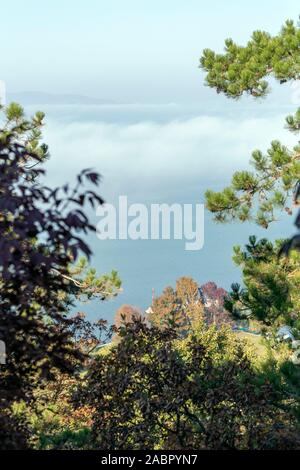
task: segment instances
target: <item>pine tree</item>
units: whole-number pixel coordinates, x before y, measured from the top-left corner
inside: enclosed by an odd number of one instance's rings
[[[266,154],[259,150],[254,151],[250,162],[255,171],[238,171],[233,174],[230,186],[219,192],[208,190],[206,194],[207,206],[217,221],[224,222],[236,220],[243,222],[254,221],[260,226],[266,228],[276,219],[278,211],[285,211],[290,215],[299,203],[300,189],[300,147],[299,142],[293,149],[289,149],[277,140],[272,142]],[[269,92],[269,83],[265,79],[271,77],[280,83],[300,81],[300,28],[291,21],[287,21],[278,35],[274,36],[262,31],[255,31],[246,46],[239,46],[231,39],[225,40],[225,54],[217,54],[210,49],[205,49],[200,60],[201,66],[207,73],[206,84],[229,98],[238,99],[246,93],[256,99],[264,97]],[[296,235],[290,240],[283,242],[278,241],[274,246],[265,239],[258,242],[253,236],[243,253],[239,247],[235,247],[234,260],[242,269],[245,288],[241,289],[237,284],[232,285],[231,302],[227,304],[231,311],[246,312],[268,325],[282,322],[293,323],[291,314],[299,318],[299,292],[294,287],[294,280],[299,278],[299,259],[296,254],[289,261],[277,259],[282,253],[287,254],[294,248],[300,248],[300,235]],[[291,132],[298,133],[300,129],[300,107],[294,115],[286,117],[286,127]],[[300,214],[296,220],[296,226],[300,229]]]
[[[236,265],[242,268],[244,288],[237,284],[233,284],[229,299],[227,297],[225,305],[235,317],[255,319],[268,327],[272,326],[276,330],[281,325],[285,324],[289,325],[295,330],[295,334],[300,331],[299,313],[300,307],[299,287],[300,277],[300,272],[299,268],[300,256],[298,252],[292,252],[288,258],[277,257],[283,241],[272,243],[266,239],[257,240],[255,236],[251,236],[244,249],[239,246],[234,247],[234,255],[233,259]]]
[[[246,93],[257,99],[265,96],[269,90],[269,84],[266,78],[273,78],[280,83],[299,81],[300,77],[300,28],[291,21],[287,21],[278,35],[274,36],[262,31],[255,31],[246,46],[239,46],[231,39],[225,40],[225,54],[218,54],[208,49],[204,50],[203,55],[200,60],[201,66],[207,73],[206,78],[206,84],[229,98],[238,99]],[[238,171],[233,174],[230,186],[219,192],[208,190],[206,193],[207,207],[214,214],[217,221],[225,222],[233,220],[246,221],[253,220],[259,225],[266,228],[275,220],[278,210],[284,210],[291,214],[293,210],[293,204],[298,205],[298,194],[293,197],[293,193],[300,178],[300,146],[298,142],[293,149],[289,149],[279,141],[274,140],[265,154],[259,150],[254,150],[250,162],[254,169],[253,171]],[[289,131],[296,133],[300,131],[300,107],[294,115],[286,117],[286,126]]]

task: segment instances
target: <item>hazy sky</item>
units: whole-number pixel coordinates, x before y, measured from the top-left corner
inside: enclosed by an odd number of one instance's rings
[[[46,0],[42,2],[35,0],[13,0],[9,2],[1,2],[1,78],[6,81],[8,91],[43,91],[57,93],[76,93],[127,102],[173,102],[199,100],[199,93],[203,94],[201,73],[198,68],[198,60],[204,47],[222,49],[224,38],[230,36],[241,42],[246,41],[253,29],[264,29],[276,34],[285,19],[290,18],[297,20],[300,10],[298,0],[253,0],[249,2],[238,0],[84,0]]]

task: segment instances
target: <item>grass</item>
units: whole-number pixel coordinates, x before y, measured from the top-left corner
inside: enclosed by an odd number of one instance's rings
[[[241,339],[245,339],[247,342],[253,346],[257,354],[257,355],[263,359],[267,357],[267,347],[263,344],[263,340],[261,336],[257,335],[256,335],[242,331],[236,331],[236,333]]]

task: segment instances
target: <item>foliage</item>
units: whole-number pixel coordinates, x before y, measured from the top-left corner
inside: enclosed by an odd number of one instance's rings
[[[135,319],[141,318],[142,317],[142,313],[140,309],[136,307],[130,305],[124,304],[117,311],[115,317],[114,324],[116,328],[120,328],[123,324],[129,323]]]
[[[12,406],[14,419],[27,422],[27,445],[36,449],[77,449],[87,448],[90,444],[90,430],[92,423],[93,409],[85,404],[74,408],[72,401],[73,393],[84,379],[90,363],[98,353],[98,346],[104,344],[111,339],[114,329],[107,326],[103,320],[93,323],[86,320],[84,314],[80,313],[74,317],[71,330],[74,346],[81,354],[84,359],[79,366],[74,363],[74,370],[72,374],[62,372],[56,369],[54,373],[54,379],[46,382],[37,382],[32,392],[32,401],[14,402]]]
[[[42,136],[42,129],[44,125],[44,113],[40,111],[36,112],[34,116],[30,119],[27,118],[22,107],[17,103],[14,102],[6,107],[0,105],[1,116],[0,121],[1,130],[0,133],[0,141],[2,145],[6,145],[8,143],[13,144],[22,145],[24,159],[20,161],[20,164],[36,164],[36,157],[41,161],[45,161],[49,157],[48,146],[41,142]],[[30,158],[33,154],[35,157],[31,163]]]
[[[284,243],[280,251],[280,255],[283,255],[288,256],[289,254],[292,250],[296,250],[300,251],[300,211],[299,209],[295,224],[298,230],[298,233],[292,237],[287,241]],[[295,204],[299,204],[300,198],[300,181],[298,181],[295,191],[294,199],[295,203]]]
[[[70,265],[78,260],[80,252],[89,259],[91,252],[83,237],[95,230],[83,209],[87,205],[103,204],[103,200],[96,192],[83,188],[87,184],[99,186],[100,176],[91,170],[84,170],[78,175],[74,188],[67,184],[60,188],[51,189],[40,182],[45,173],[40,165],[49,153],[47,147],[39,143],[44,114],[38,113],[29,121],[25,119],[22,108],[14,103],[3,110],[5,121],[0,132],[0,176],[1,180],[0,197],[0,337],[6,344],[7,362],[0,370],[1,447],[20,448],[26,446],[28,441],[23,421],[15,425],[16,418],[12,411],[12,405],[22,400],[29,405],[34,399],[33,392],[40,385],[54,378],[56,371],[72,373],[85,357],[74,341],[74,328],[77,320],[68,316],[68,308],[73,290],[73,283],[69,281]],[[100,287],[93,271],[89,276],[89,285]],[[119,282],[115,275],[113,281]]]
[[[201,286],[200,291],[204,305],[204,310],[205,320],[207,324],[213,323],[217,325],[223,325],[226,323],[232,325],[233,321],[230,315],[224,306],[225,299],[229,296],[226,290],[217,286],[217,284],[213,282],[208,282]]]
[[[239,46],[231,39],[225,40],[225,54],[218,54],[208,49],[204,50],[201,60],[201,67],[207,72],[206,81],[207,85],[230,98],[239,98],[245,93],[249,94],[256,98],[265,96],[268,91],[268,82],[263,78],[271,76],[281,83],[300,79],[300,29],[291,21],[287,21],[279,34],[273,37],[265,32],[255,31],[246,46]],[[276,219],[276,211],[284,209],[287,213],[292,214],[291,194],[300,178],[300,148],[298,144],[293,149],[289,149],[277,140],[273,142],[265,155],[259,150],[255,150],[252,155],[251,163],[255,171],[235,171],[230,185],[220,192],[215,192],[210,190],[206,191],[207,207],[215,216],[215,220],[223,222],[234,220],[246,221],[253,220],[259,225],[265,228]],[[293,132],[299,131],[299,116],[300,110],[293,116],[288,116],[286,120],[287,128]]]
[[[197,322],[203,318],[203,306],[199,294],[198,285],[193,279],[186,277],[177,279],[175,291],[172,287],[165,288],[161,296],[154,299],[148,319],[151,325],[161,328],[167,327],[170,323],[184,334],[191,329],[193,323]]]
[[[69,297],[62,292],[61,294],[66,302],[75,298],[85,303],[91,299],[98,299],[102,301],[115,297],[121,290],[121,279],[120,279],[117,271],[113,270],[108,274],[98,275],[96,269],[89,266],[87,257],[81,257],[76,264],[72,263],[68,268],[68,272],[64,274],[57,270],[54,273],[61,277],[63,282],[68,281],[70,294]]]
[[[177,329],[150,327],[138,320],[127,324],[120,333],[123,339],[108,354],[97,358],[89,372],[86,382],[74,397],[75,401],[87,404],[93,408],[92,443],[94,448],[111,450],[138,449],[283,449],[299,447],[296,424],[292,414],[281,406],[286,396],[269,381],[267,376],[257,371],[251,361],[251,356],[235,335],[226,329],[206,328],[203,323],[183,340]]]
[[[244,285],[243,289],[239,284],[233,284],[229,299],[226,302],[226,307],[236,316],[242,318],[255,318],[267,326],[277,327],[283,324],[287,324],[295,328],[295,330],[300,331],[299,315],[300,307],[299,285],[300,279],[300,271],[299,266],[300,256],[297,252],[293,252],[289,258],[279,258],[279,253],[283,242],[279,240],[274,244],[266,239],[257,240],[255,236],[251,236],[248,243],[243,251],[239,246],[234,247],[234,262],[242,268],[243,280]]]

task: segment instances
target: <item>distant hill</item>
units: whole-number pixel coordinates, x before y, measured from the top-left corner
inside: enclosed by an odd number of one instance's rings
[[[7,93],[7,103],[14,101],[24,105],[97,105],[114,104],[114,102],[110,100],[102,99],[95,98],[81,95],[71,94],[55,94],[40,92],[31,92],[27,92]]]

